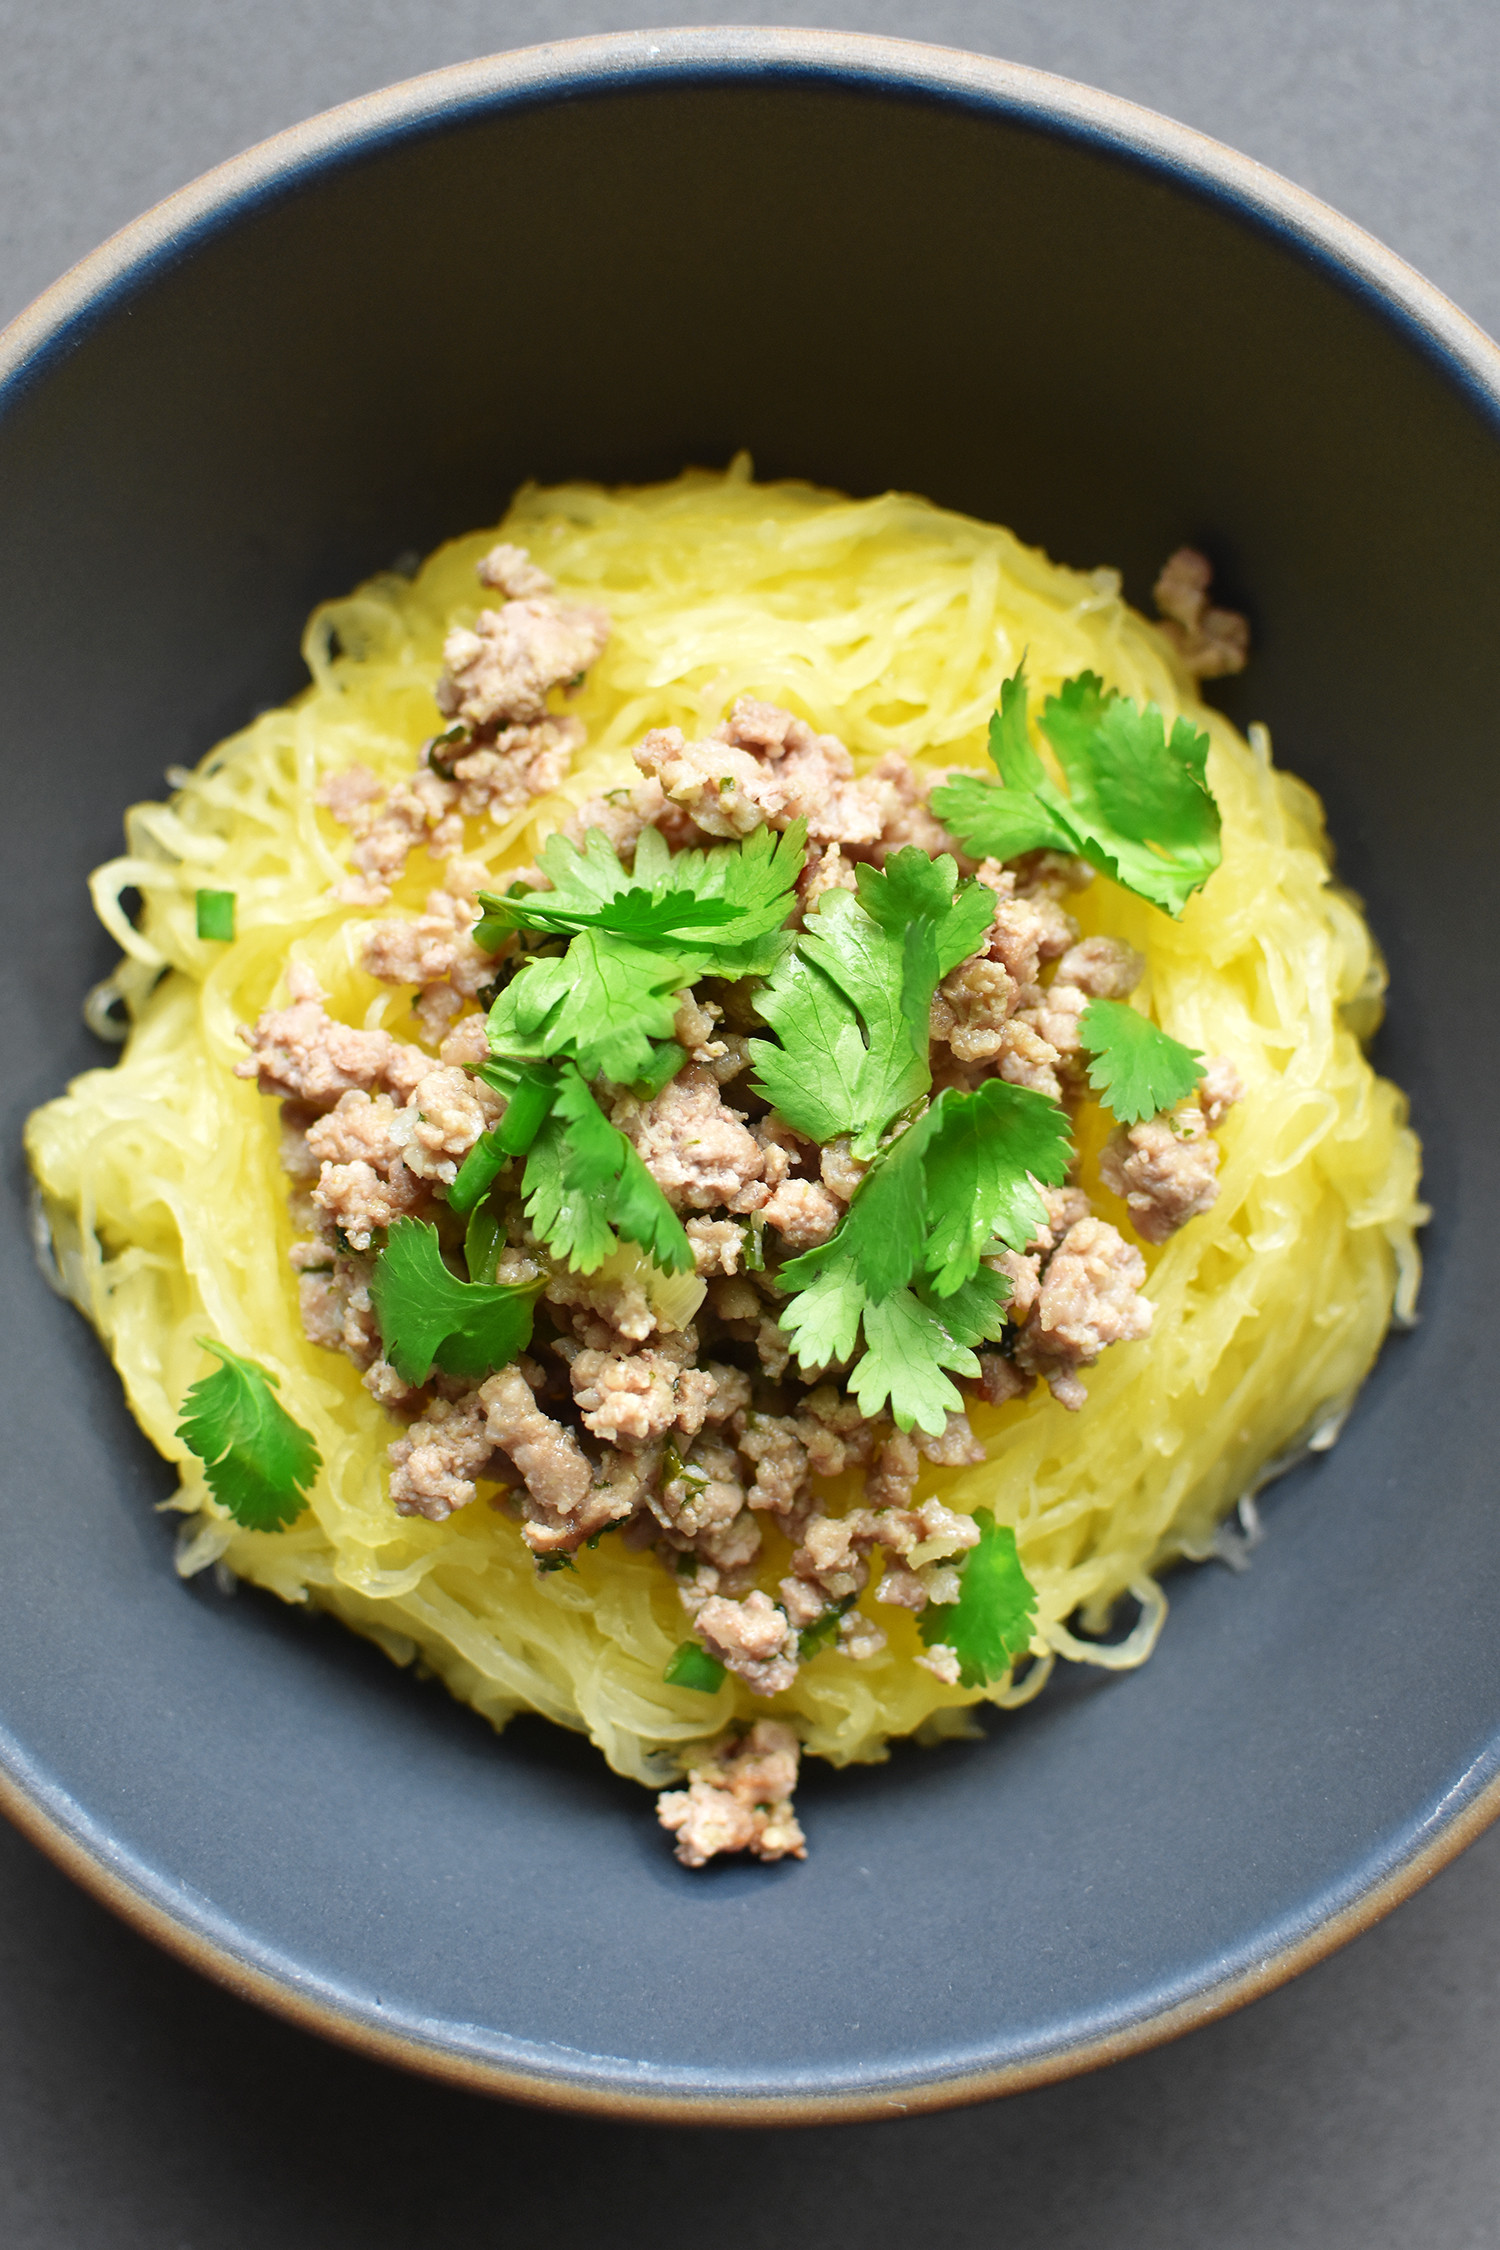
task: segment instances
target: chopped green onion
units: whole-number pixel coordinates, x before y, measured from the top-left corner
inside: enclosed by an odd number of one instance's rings
[[[725,1678],[725,1667],[696,1641],[687,1640],[678,1647],[662,1675],[666,1683],[707,1694],[716,1692]]]
[[[198,889],[196,893],[196,933],[199,939],[230,943],[235,937],[235,913],[236,895],[233,891]]]

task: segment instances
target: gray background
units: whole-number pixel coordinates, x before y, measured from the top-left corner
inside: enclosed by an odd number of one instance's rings
[[[694,2134],[543,2117],[422,2084],[323,2046],[228,1999],[157,1953],[74,1890],[19,1838],[0,1829],[0,2238],[9,2250],[254,2250],[538,2241],[761,2250],[810,2245],[988,2250],[1044,2237],[1053,2250],[1301,2250],[1455,2250],[1500,2244],[1500,1829],[1358,1945],[1251,2011],[1092,2079],[950,2116],[802,2134]],[[777,20],[907,33],[991,52],[1097,83],[1185,120],[1282,170],[1385,238],[1494,332],[1500,328],[1500,4],[1495,0],[953,0],[926,9],[893,4],[780,10]],[[412,73],[510,45],[661,20],[653,10],[553,0],[508,7],[442,0],[0,0],[0,319],[135,212],[218,159],[322,107]],[[725,21],[723,12],[677,10],[666,21]]]

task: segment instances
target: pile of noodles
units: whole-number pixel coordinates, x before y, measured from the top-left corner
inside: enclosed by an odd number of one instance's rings
[[[1075,1415],[1041,1389],[1000,1409],[973,1409],[985,1465],[925,1472],[920,1490],[1012,1525],[1039,1604],[1031,1660],[986,1695],[1013,1704],[1039,1688],[1056,1654],[1122,1665],[1149,1655],[1166,1608],[1157,1577],[1173,1558],[1208,1554],[1224,1516],[1302,1443],[1330,1441],[1392,1318],[1409,1318],[1417,1286],[1418,1150],[1399,1091],[1372,1074],[1361,1048],[1379,1018],[1382,964],[1355,902],[1332,881],[1318,800],[1198,699],[1163,638],[1122,602],[1114,572],[1066,570],[997,529],[898,495],[857,503],[798,484],[755,485],[746,462],[645,490],[523,490],[501,528],[575,597],[608,610],[613,637],[576,704],[590,739],[567,786],[503,828],[471,822],[467,847],[503,882],[584,797],[635,778],[628,752],[650,726],[705,733],[743,691],[790,706],[868,761],[892,748],[935,763],[980,762],[1000,683],[1024,655],[1035,702],[1081,668],[1210,732],[1208,777],[1223,813],[1223,865],[1177,923],[1101,878],[1070,904],[1084,930],[1123,937],[1148,957],[1144,996],[1171,1035],[1239,1067],[1247,1092],[1223,1126],[1219,1201],[1147,1258],[1155,1333],[1106,1352]],[[772,1709],[833,1762],[879,1758],[890,1735],[962,1733],[975,1693],[945,1686],[913,1661],[920,1644],[909,1614],[862,1599],[890,1636],[873,1660],[819,1652],[769,1707],[729,1677],[714,1697],[665,1685],[662,1670],[689,1629],[668,1569],[608,1535],[571,1570],[539,1575],[512,1521],[480,1499],[442,1524],[396,1514],[387,1494],[386,1445],[398,1432],[346,1360],[302,1338],[274,1105],[234,1073],[241,1026],[281,996],[290,951],[312,966],[339,1018],[414,1038],[409,994],[379,985],[354,964],[368,914],[333,902],[349,839],[313,801],[319,778],[358,759],[394,784],[439,724],[432,695],[445,631],[484,606],[474,567],[497,533],[488,529],[445,546],[411,578],[386,574],[314,614],[305,641],[312,686],[170,780],[173,798],[128,812],[128,852],[93,877],[95,906],[127,957],[92,1002],[94,1022],[128,1012],[130,1035],[116,1067],[90,1071],[30,1120],[28,1143],[62,1283],[108,1344],[141,1427],[181,1473],[182,1571],[217,1563],[281,1596],[331,1610],[403,1663],[419,1659],[498,1726],[523,1708],[586,1731],[617,1770],[657,1784],[735,1715]],[[208,1496],[201,1467],[174,1434],[185,1390],[210,1368],[199,1336],[212,1335],[271,1369],[325,1462],[305,1514],[277,1535],[242,1531]],[[1105,1217],[1127,1223],[1095,1171],[1109,1122],[1091,1102],[1081,1114],[1082,1179]],[[227,945],[195,937],[198,887],[235,892],[238,936]],[[387,912],[418,910],[441,871],[417,851]],[[1140,1605],[1125,1643],[1090,1641],[1127,1593]],[[780,1535],[767,1539],[766,1589],[786,1567]],[[135,928],[119,902],[132,887],[145,903]],[[855,1497],[852,1476],[823,1505]]]

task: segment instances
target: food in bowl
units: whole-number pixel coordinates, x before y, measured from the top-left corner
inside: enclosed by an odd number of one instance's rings
[[[1125,605],[1114,572],[1064,569],[997,529],[898,494],[861,502],[799,484],[756,485],[746,463],[640,490],[525,489],[504,521],[318,610],[304,643],[313,682],[127,816],[128,854],[94,875],[94,901],[125,957],[89,1010],[125,1051],[34,1115],[27,1136],[56,1273],[111,1349],[141,1427],[181,1471],[182,1571],[213,1566],[334,1613],[501,1724],[526,1709],[586,1731],[615,1768],[653,1787],[682,1861],[804,1853],[792,1795],[802,1751],[842,1763],[973,1731],[975,1706],[1029,1701],[1059,1659],[1124,1668],[1148,1657],[1165,1618],[1164,1569],[1242,1544],[1257,1488],[1303,1446],[1330,1443],[1386,1332],[1416,1301],[1419,1151],[1400,1096],[1366,1061],[1384,970],[1357,903],[1334,882],[1317,799],[1199,699],[1198,681],[1244,662],[1244,621],[1211,606],[1207,563],[1185,549],[1162,572],[1157,626]]]

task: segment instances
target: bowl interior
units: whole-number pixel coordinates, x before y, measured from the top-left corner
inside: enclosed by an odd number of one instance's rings
[[[1417,1863],[1427,1838],[1480,1803],[1500,1746],[1496,1390],[1482,1370],[1498,1204],[1485,1144],[1493,1108],[1495,978],[1471,923],[1496,856],[1494,564],[1500,461],[1494,401],[1338,245],[1246,201],[1249,168],[1169,130],[1154,147],[1120,104],[1068,110],[1032,75],[848,39],[702,34],[648,62],[638,41],[483,67],[345,117],[99,263],[84,300],[0,394],[0,473],[9,499],[0,616],[10,818],[3,824],[9,1192],[0,1329],[10,1402],[0,1526],[0,1762],[54,1843],[107,1870],[217,1966],[426,2065],[570,2101],[879,2111],[1066,2067],[1208,2008]],[[1280,1487],[1252,1573],[1180,1573],[1161,1650],[1139,1676],[1066,1682],[980,1744],[807,1779],[807,1866],[679,1870],[642,1795],[580,1745],[524,1722],[503,1739],[332,1626],[174,1580],[158,1500],[172,1480],[130,1423],[102,1354],[32,1267],[17,1141],[24,1113],[101,1055],[78,1022],[79,995],[110,963],[82,878],[117,847],[121,808],[299,681],[298,632],[312,602],[498,512],[524,477],[654,478],[745,446],[758,467],[869,493],[895,485],[1006,523],[1068,562],[1119,564],[1138,603],[1171,547],[1201,543],[1255,624],[1254,666],[1221,700],[1325,795],[1345,878],[1365,895],[1393,972],[1379,1065],[1413,1091],[1435,1210],[1422,1327],[1390,1345],[1337,1450]]]

